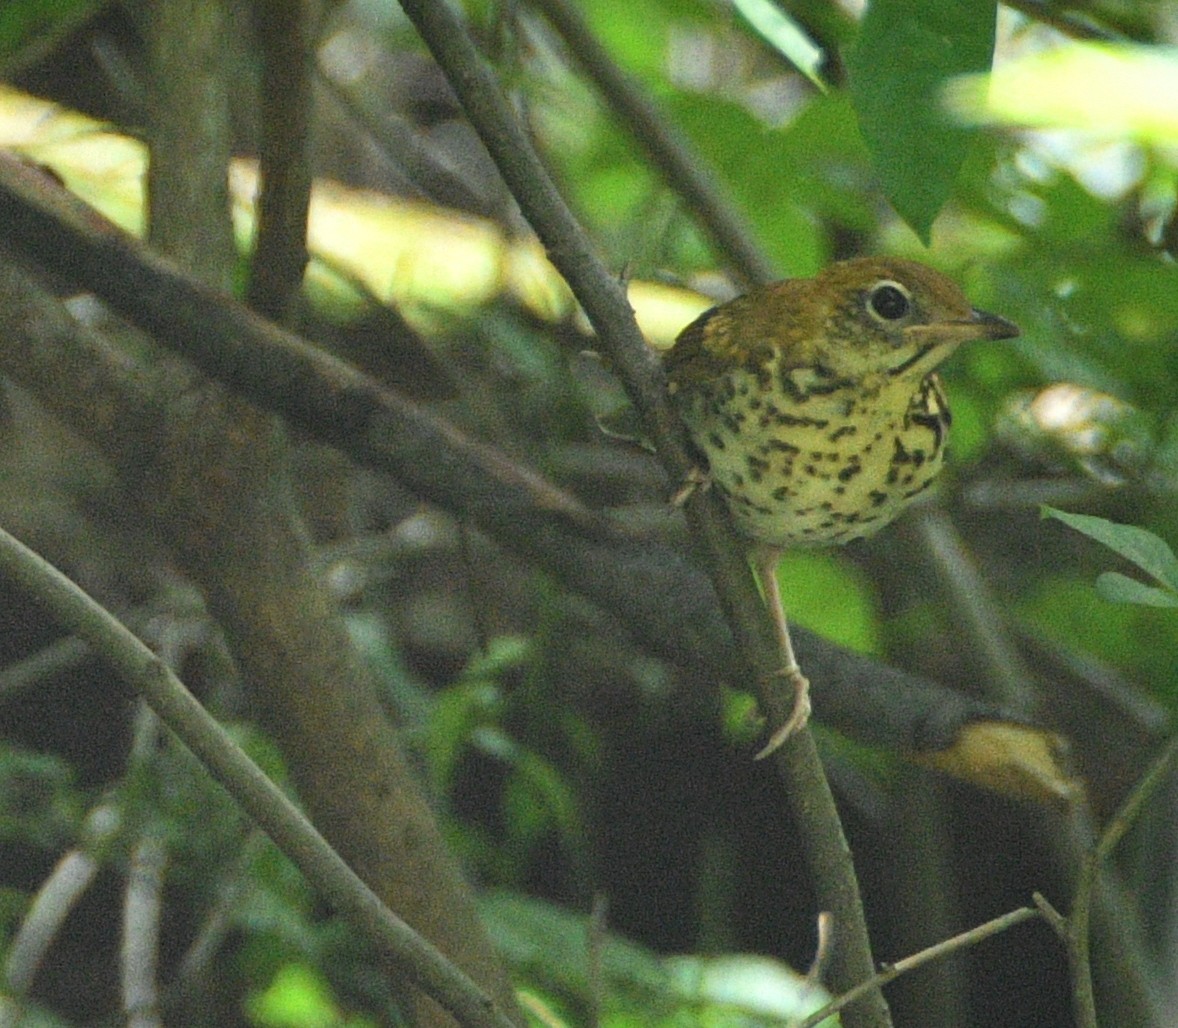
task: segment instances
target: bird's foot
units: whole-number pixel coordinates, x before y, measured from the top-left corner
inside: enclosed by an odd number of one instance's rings
[[[711,487],[712,480],[710,474],[699,466],[693,466],[685,475],[680,485],[670,499],[671,506],[676,509],[684,506],[697,490],[706,490]]]
[[[786,740],[807,725],[811,711],[811,704],[809,694],[809,681],[801,672],[800,668],[795,664],[776,673],[784,676],[794,688],[794,704],[791,714],[785,722],[775,730],[765,745],[755,756],[754,760],[761,760],[775,752]]]

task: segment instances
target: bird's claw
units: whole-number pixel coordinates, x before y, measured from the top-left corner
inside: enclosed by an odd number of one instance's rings
[[[670,505],[677,509],[685,505],[688,500],[699,490],[707,490],[711,485],[712,480],[710,474],[699,466],[693,466],[684,476],[682,481],[670,500]]]
[[[791,668],[783,668],[777,673],[785,676],[794,687],[794,704],[789,718],[778,728],[773,733],[765,745],[755,756],[754,760],[761,760],[772,754],[788,739],[807,725],[811,712],[811,704],[809,694],[809,682],[796,665]]]

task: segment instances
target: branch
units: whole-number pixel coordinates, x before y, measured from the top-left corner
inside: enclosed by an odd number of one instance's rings
[[[147,169],[148,226],[154,246],[213,286],[229,288],[236,255],[231,219],[227,171],[230,154],[229,131],[231,74],[225,45],[230,29],[227,3],[222,0],[170,0],[146,7],[151,72],[150,137],[152,156]]]
[[[62,628],[84,640],[134,688],[221,785],[337,910],[348,916],[415,982],[465,1025],[505,1028],[516,1028],[477,985],[430,944],[390,911],[328,844],[287,797],[236,744],[165,665],[119,621],[60,572],[0,528],[0,573],[24,593],[36,599]]]
[[[1082,1028],[1097,1028],[1098,1023],[1093,988],[1090,954],[1090,921],[1099,872],[1125,833],[1138,816],[1145,802],[1171,771],[1178,760],[1178,737],[1174,737],[1167,745],[1139,781],[1110,821],[1082,865],[1070,916],[1062,924],[1072,979],[1074,1008],[1078,1025]]]
[[[721,253],[734,264],[740,275],[751,284],[771,281],[779,276],[772,262],[754,242],[750,226],[726,196],[704,159],[668,122],[638,84],[615,64],[608,52],[594,36],[581,12],[566,0],[530,0],[565,40],[569,56],[583,69],[659,171],[670,188],[681,196],[690,215],[702,224]]]
[[[436,0],[402,0],[402,7],[433,54],[523,212],[586,313],[672,479],[681,481],[692,466],[685,430],[669,406],[662,369],[641,336],[623,290],[596,258],[586,236],[564,203],[516,117],[452,7]],[[831,911],[843,942],[832,961],[831,978],[842,992],[872,975],[874,968],[858,885],[837,811],[810,732],[805,731],[777,752],[775,763],[782,775],[821,908]],[[784,723],[790,701],[778,687],[779,653],[745,557],[745,545],[735,538],[720,498],[707,495],[694,498],[687,511],[693,532],[709,562],[712,578],[736,640],[741,666],[758,686],[762,708],[772,724]],[[883,994],[875,989],[847,1011],[848,1028],[891,1024]]]
[[[0,971],[0,979],[6,992],[11,994],[15,1012],[6,1009],[0,998],[0,1023],[20,1023],[19,1008],[33,985],[37,971],[66,920],[93,882],[101,867],[100,856],[122,822],[121,813],[111,801],[103,800],[87,814],[82,843],[62,857],[38,890],[11,940]],[[6,1017],[11,1013],[16,1013],[11,1022]]]
[[[255,5],[256,32],[262,57],[259,169],[260,191],[254,252],[251,260],[247,301],[250,307],[277,322],[287,322],[299,297],[307,259],[306,236],[312,179],[309,145],[316,29],[320,20],[317,0],[265,0]]]
[[[52,180],[0,153],[0,225],[9,241],[35,262],[65,276],[71,288],[93,292],[126,318],[224,384],[314,439],[336,446],[362,466],[393,477],[459,519],[471,521],[507,549],[541,567],[567,588],[610,612],[634,639],[654,654],[726,681],[738,676],[741,663],[709,578],[666,544],[626,533],[549,482],[348,365],[251,313],[231,299],[192,280],[70,196]],[[154,370],[129,362],[119,347],[73,318],[12,259],[0,259],[0,300],[6,331],[0,369],[35,392],[54,413],[99,444],[124,471],[142,470],[144,441],[162,437],[160,384]],[[817,717],[863,742],[919,753],[946,748],[966,724],[1002,720],[998,709],[845,649],[799,627],[794,632],[798,656],[812,672]],[[86,369],[85,381],[63,389],[62,366]],[[746,574],[738,556],[732,574]]]
[[[835,999],[797,1024],[795,1028],[815,1028],[829,1017],[841,1011],[869,988],[882,988],[900,976],[925,964],[974,945],[1021,922],[1045,915],[1034,907],[1023,907],[1014,910],[886,966],[881,972]]]

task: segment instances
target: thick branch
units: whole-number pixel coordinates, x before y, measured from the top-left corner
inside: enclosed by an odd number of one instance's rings
[[[139,481],[138,504],[150,513],[205,596],[288,761],[310,816],[366,885],[499,999],[502,1011],[514,1013],[514,995],[504,967],[483,931],[469,890],[382,707],[371,675],[354,648],[324,582],[309,571],[309,534],[298,513],[289,474],[289,446],[278,420],[216,384],[199,379],[190,389],[161,391],[161,424],[153,459],[135,470],[124,463],[124,481]],[[259,245],[251,299],[274,318],[285,318],[301,288],[311,174],[305,155],[311,111],[310,81],[312,40],[317,30],[318,0],[268,1],[257,8],[265,55],[264,177]],[[150,166],[168,165],[167,186],[152,193],[152,241],[157,243],[155,211],[168,212],[170,231],[157,242],[190,272],[214,285],[228,279],[228,266],[195,264],[208,225],[229,220],[217,199],[223,191],[228,164],[201,165],[189,179],[153,133]],[[193,91],[180,88],[154,109],[156,124],[172,126],[195,126],[193,146],[227,151],[227,118],[218,119],[195,103]],[[168,0],[158,5],[160,45],[172,51],[187,35],[175,18],[189,14],[195,0]],[[224,52],[226,35],[202,36],[190,62],[159,73],[186,78],[209,51]],[[450,1016],[428,1000],[414,1000],[410,1018],[424,1027],[450,1025]],[[173,192],[191,199],[179,215],[172,208]]]
[[[68,276],[71,287],[95,292],[127,318],[222,382],[313,438],[335,445],[365,467],[394,476],[424,498],[478,526],[506,548],[537,564],[568,588],[612,613],[635,639],[656,654],[731,681],[741,666],[709,578],[665,544],[624,534],[548,482],[348,366],[188,278],[81,205],[34,170],[0,154],[0,223],[9,239],[39,264]],[[0,368],[35,391],[59,416],[97,440],[123,469],[143,468],[145,441],[160,438],[159,382],[151,371],[130,363],[102,335],[77,323],[10,258],[0,259],[0,300],[7,332]],[[798,627],[794,634],[799,657],[812,672],[817,716],[858,739],[900,750],[922,751],[947,746],[964,723],[999,717],[997,709],[851,652]],[[61,367],[86,369],[85,378],[66,389]]]

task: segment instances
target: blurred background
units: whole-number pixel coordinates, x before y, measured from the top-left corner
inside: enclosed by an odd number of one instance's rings
[[[791,620],[847,647],[1023,717],[1066,740],[1068,773],[1090,803],[1086,810],[970,784],[919,767],[900,744],[817,726],[863,885],[878,959],[891,961],[1028,902],[1036,890],[1066,912],[1086,839],[1109,818],[1165,740],[1178,686],[1178,613],[1171,606],[1111,601],[1093,588],[1102,571],[1148,577],[1104,547],[1041,514],[1041,504],[1100,516],[1178,541],[1178,219],[1176,3],[1160,0],[1014,4],[998,10],[992,107],[962,86],[950,106],[974,131],[925,246],[902,196],[930,168],[881,169],[880,120],[855,93],[860,3],[680,0],[490,3],[465,4],[472,32],[605,263],[626,279],[652,343],[664,345],[706,305],[744,291],[757,271],[728,251],[652,158],[652,137],[620,108],[592,63],[598,46],[734,208],[766,271],[807,276],[834,259],[886,251],[928,261],[958,278],[975,304],[1017,322],[1020,339],[962,350],[942,372],[954,415],[951,458],[934,497],[876,538],[832,552],[787,555],[780,572]],[[730,955],[755,954],[805,970],[816,944],[812,894],[776,778],[752,759],[759,733],[741,686],[643,649],[615,616],[570,593],[475,529],[316,443],[298,442],[296,481],[318,559],[429,787],[449,840],[483,894],[493,937],[557,1024],[768,1024]],[[686,548],[686,532],[657,459],[611,428],[627,404],[565,288],[547,263],[441,74],[396,5],[355,0],[324,4],[315,56],[312,256],[301,332],[633,529]],[[29,915],[31,900],[74,854],[93,860],[62,925],[22,983],[29,1024],[107,1024],[119,1019],[117,932],[127,869],[144,824],[162,825],[166,863],[160,969],[166,1019],[182,1025],[396,1023],[396,1000],[366,951],[177,748],[144,736],[130,692],[25,603],[0,605],[0,964]],[[285,773],[198,598],[93,450],[9,382],[0,411],[0,523],[59,565],[161,650],[275,775]],[[150,3],[10,0],[0,12],[0,143],[45,166],[127,228],[142,230],[143,137],[161,82],[145,52]],[[1175,779],[1169,774],[1117,853],[1095,924],[1097,977],[1116,1025],[1178,1004]],[[1034,921],[898,981],[888,992],[899,1025],[1071,1025],[1065,953],[1047,924]],[[233,98],[232,195],[240,245],[248,245],[259,139],[259,50],[250,3],[222,3]],[[585,922],[596,898],[607,905],[606,966],[592,971]],[[715,999],[714,980],[737,990],[733,1008]]]

